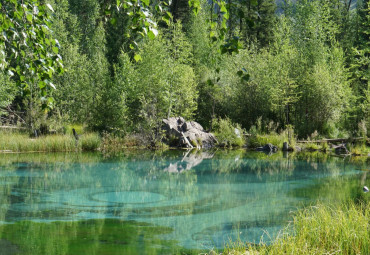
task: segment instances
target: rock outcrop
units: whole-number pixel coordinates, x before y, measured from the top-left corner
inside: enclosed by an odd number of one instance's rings
[[[275,146],[269,143],[265,145],[266,146],[256,148],[257,151],[274,152],[277,152],[278,148]]]
[[[186,122],[183,117],[170,117],[162,120],[163,123],[162,128],[165,132],[165,142],[171,146],[186,148],[209,148],[214,146],[217,142],[217,141],[214,135],[208,132],[206,132],[200,124],[194,121],[190,121]]]

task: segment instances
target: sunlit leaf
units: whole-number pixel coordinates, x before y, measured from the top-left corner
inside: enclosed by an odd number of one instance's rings
[[[135,54],[134,58],[136,62],[142,61],[142,57],[138,54]]]

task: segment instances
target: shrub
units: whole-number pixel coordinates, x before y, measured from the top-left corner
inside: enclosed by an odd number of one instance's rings
[[[254,129],[247,141],[248,147],[253,148],[260,147],[270,143],[280,148],[282,148],[284,142],[288,142],[290,147],[294,148],[296,144],[296,137],[294,133],[294,130],[292,126],[287,126],[287,128],[286,129],[281,131],[280,133],[272,132],[268,134],[264,134],[256,133]]]
[[[97,150],[100,146],[101,143],[101,139],[99,135],[95,133],[88,133],[81,136],[81,137],[79,141],[82,151],[93,151]]]
[[[239,126],[241,125],[232,123],[229,118],[222,119],[220,118],[214,122],[214,125],[215,135],[218,141],[219,145],[219,146],[226,147],[241,147],[245,144],[245,140],[243,136],[244,130]]]

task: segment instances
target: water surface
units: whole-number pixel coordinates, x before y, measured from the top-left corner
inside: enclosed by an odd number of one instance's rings
[[[367,162],[351,163],[348,159],[331,157],[319,154],[271,155],[241,151],[211,151],[201,152],[175,151],[159,152],[140,151],[125,153],[115,157],[105,157],[99,154],[6,154],[0,156],[0,254],[179,254],[196,253],[222,247],[226,244],[239,239],[245,242],[271,241],[281,229],[287,225],[296,210],[320,200],[325,203],[335,203],[362,196],[361,186],[366,180]]]

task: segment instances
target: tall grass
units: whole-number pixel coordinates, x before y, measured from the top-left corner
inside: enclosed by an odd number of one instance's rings
[[[37,138],[31,138],[26,134],[6,132],[0,132],[0,151],[23,152],[52,152],[75,151],[92,151],[98,149],[100,145],[100,137],[96,134],[86,134],[80,137],[78,143],[73,136],[69,135],[55,135],[41,136]]]
[[[290,147],[294,148],[296,144],[296,139],[295,137],[291,137],[289,136],[287,131],[284,131],[280,133],[275,133],[275,132],[267,134],[257,134],[253,135],[248,138],[247,143],[248,147],[253,148],[260,147],[270,143],[278,147],[278,148],[282,148],[284,142],[288,142]]]
[[[293,222],[293,231],[284,230],[279,236],[271,245],[262,244],[258,245],[243,245],[239,242],[233,244],[222,253],[225,254],[370,254],[370,203],[368,201],[361,204],[350,203],[349,205],[334,206],[320,205],[312,207],[299,211],[295,216]]]

